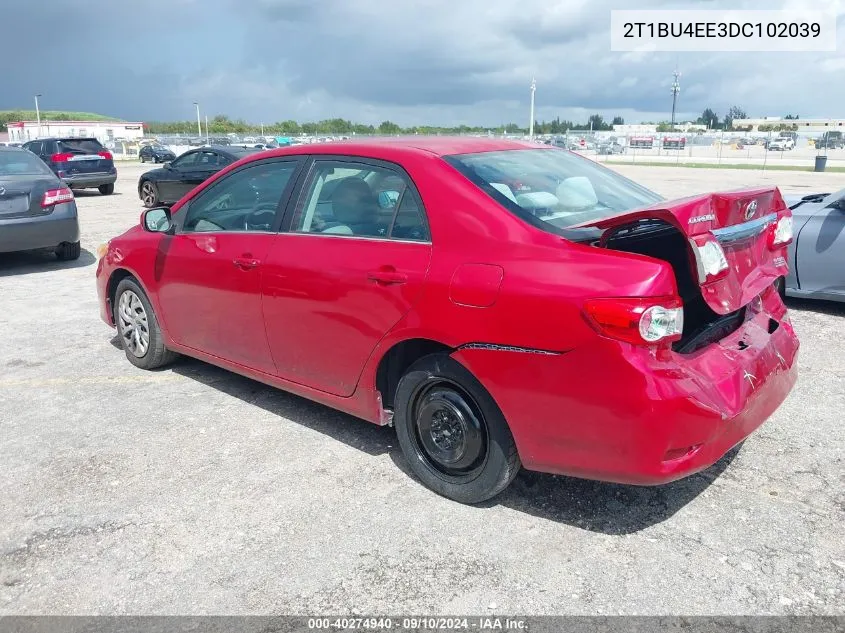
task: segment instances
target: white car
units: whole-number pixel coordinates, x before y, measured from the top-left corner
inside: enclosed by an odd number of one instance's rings
[[[791,150],[795,148],[795,143],[793,139],[789,137],[778,137],[770,142],[768,148],[771,151],[780,151]]]

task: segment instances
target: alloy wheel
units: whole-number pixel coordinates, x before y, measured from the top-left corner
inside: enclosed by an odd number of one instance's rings
[[[143,202],[145,206],[151,207],[155,205],[157,201],[157,194],[154,185],[148,181],[142,185],[141,192],[141,197]]]
[[[120,333],[125,348],[136,357],[141,358],[148,352],[150,341],[150,333],[147,313],[138,295],[131,290],[126,290],[121,294],[118,304],[118,316]]]

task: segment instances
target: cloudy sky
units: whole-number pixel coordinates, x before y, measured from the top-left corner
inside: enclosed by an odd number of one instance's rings
[[[845,9],[838,0],[416,0],[3,0],[0,109],[33,107],[33,94],[42,93],[42,108],[96,112],[131,120],[184,120],[196,116],[192,101],[199,101],[203,112],[266,122],[293,119],[301,121],[337,117],[376,124],[387,118],[403,125],[527,123],[530,77],[537,77],[537,119],[585,119],[592,112],[624,116],[628,122],[668,118],[672,72],[677,64],[682,73],[678,118],[697,117],[706,106],[723,115],[730,105],[739,104],[752,116],[799,114],[803,118],[845,116],[845,17],[839,12],[836,53],[619,53],[610,51],[610,9],[648,8]]]

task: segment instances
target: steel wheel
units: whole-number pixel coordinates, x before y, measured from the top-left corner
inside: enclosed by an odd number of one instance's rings
[[[155,185],[149,181],[145,181],[141,188],[141,198],[144,205],[150,208],[155,206],[158,201],[158,194]]]
[[[472,479],[483,467],[487,457],[489,440],[487,426],[479,407],[466,392],[451,381],[437,380],[421,386],[413,400],[413,417],[414,429],[413,438],[417,454],[430,468],[449,479]]]
[[[118,313],[120,333],[123,341],[124,348],[136,357],[141,358],[145,356],[149,348],[150,340],[150,333],[147,313],[138,295],[131,290],[125,290],[120,297],[118,305]]]

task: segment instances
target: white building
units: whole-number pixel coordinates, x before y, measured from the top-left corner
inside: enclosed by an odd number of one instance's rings
[[[93,121],[49,121],[41,120],[40,129],[37,121],[8,122],[7,126],[10,142],[24,142],[38,138],[61,137],[95,137],[103,143],[115,140],[138,140],[144,136],[143,122]]]
[[[780,117],[765,117],[761,118],[733,119],[733,126],[736,128],[743,128],[751,126],[753,132],[758,132],[761,125],[774,126],[782,124],[795,125],[799,134],[803,132],[824,134],[824,132],[836,130],[845,131],[845,119],[784,119]]]
[[[652,124],[615,124],[613,127],[613,131],[618,134],[625,135],[655,134],[657,130],[657,126]]]

